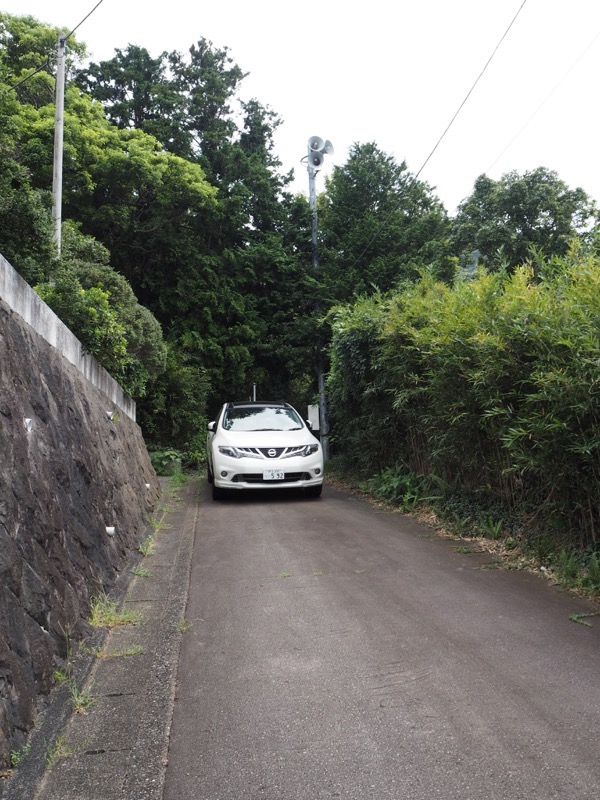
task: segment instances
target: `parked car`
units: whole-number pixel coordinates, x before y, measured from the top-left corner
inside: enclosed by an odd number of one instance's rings
[[[208,481],[213,484],[213,499],[220,499],[227,490],[242,490],[296,488],[303,489],[305,494],[312,497],[319,497],[322,491],[324,466],[321,444],[311,431],[310,426],[290,404],[282,402],[247,401],[225,403],[217,418],[208,424],[207,449],[207,463]]]

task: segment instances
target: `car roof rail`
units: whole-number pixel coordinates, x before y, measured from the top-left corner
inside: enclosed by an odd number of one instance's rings
[[[284,401],[278,400],[243,400],[241,401],[230,401],[226,404],[228,408],[232,408],[238,406],[274,406],[291,407],[291,404]]]

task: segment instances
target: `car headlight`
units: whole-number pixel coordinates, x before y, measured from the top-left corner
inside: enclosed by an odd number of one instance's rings
[[[236,459],[245,458],[261,458],[260,454],[253,451],[249,449],[243,449],[232,446],[218,446],[218,451],[222,454]]]
[[[318,451],[319,445],[315,443],[296,448],[290,448],[287,452],[282,455],[282,458],[297,457],[306,457]]]

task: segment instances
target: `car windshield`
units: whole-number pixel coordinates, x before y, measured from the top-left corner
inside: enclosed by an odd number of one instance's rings
[[[225,430],[232,431],[281,431],[300,430],[303,426],[300,417],[292,408],[264,406],[255,407],[243,406],[226,409],[222,425]]]

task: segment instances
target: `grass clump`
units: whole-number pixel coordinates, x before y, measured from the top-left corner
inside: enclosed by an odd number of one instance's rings
[[[19,750],[15,751],[11,751],[10,756],[10,764],[11,768],[16,767],[24,761],[28,754],[30,749],[30,744],[28,744]]]
[[[148,569],[141,567],[135,567],[130,570],[130,573],[138,577],[151,577],[151,573]]]
[[[111,600],[104,595],[100,595],[92,600],[90,624],[94,627],[101,628],[112,628],[127,625],[133,625],[138,624],[143,620],[141,615],[138,611],[119,610],[116,601]]]
[[[174,470],[170,478],[170,486],[173,488],[179,488],[183,486],[188,482],[189,478],[188,474],[179,466],[179,468]]]
[[[145,540],[141,542],[138,546],[138,551],[145,557],[154,555],[153,540],[153,535],[148,535]]]
[[[69,688],[69,691],[74,711],[79,714],[84,714],[89,709],[96,704],[97,700],[92,696],[89,690],[80,689],[74,681],[72,681]]]
[[[159,519],[151,518],[150,523],[152,527],[154,532],[157,532],[161,530],[167,529],[173,527],[166,523],[165,523],[163,519]]]
[[[53,675],[54,680],[58,683],[63,683],[69,680],[71,675],[71,667],[70,663],[66,666],[58,667],[54,670]]]
[[[360,489],[380,500],[394,504],[404,511],[410,511],[426,503],[432,503],[439,499],[439,495],[432,495],[429,491],[428,482],[403,466],[400,465],[386,468],[360,485]]]
[[[107,660],[117,658],[125,658],[143,654],[145,652],[145,648],[140,645],[136,645],[118,650],[106,651],[99,654],[98,657],[103,660]]]
[[[186,618],[182,618],[175,623],[175,627],[178,632],[183,634],[188,631],[192,627],[192,623],[185,619]]]
[[[75,754],[73,748],[68,745],[64,735],[60,735],[53,743],[51,743],[47,750],[46,759],[46,766],[49,767],[51,766],[61,759]]]

